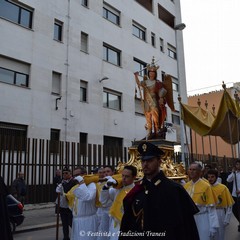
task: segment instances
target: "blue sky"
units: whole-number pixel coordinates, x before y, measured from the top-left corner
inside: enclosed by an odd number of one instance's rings
[[[187,86],[188,94],[201,93],[221,89],[222,80],[230,86],[234,82],[240,82],[240,7],[240,0],[181,0],[182,22],[186,24],[186,27],[183,31],[185,58],[185,63]]]

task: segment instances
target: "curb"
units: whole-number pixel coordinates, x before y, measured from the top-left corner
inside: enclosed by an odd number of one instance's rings
[[[24,211],[35,210],[39,209],[50,208],[55,207],[55,203],[51,202],[47,203],[43,203],[35,204],[28,204],[24,205]]]
[[[49,228],[56,228],[56,221],[52,222],[42,223],[40,224],[30,225],[31,223],[26,226],[22,226],[22,225],[17,226],[15,231],[14,234],[22,233],[27,232],[41,230]],[[31,213],[31,211],[40,210],[42,209],[55,208],[55,203],[53,202],[49,202],[47,203],[30,204],[26,204],[24,207],[23,214],[28,212]],[[61,220],[59,215],[59,226],[61,226]]]
[[[26,232],[35,231],[51,228],[55,228],[54,227],[56,228],[56,222],[52,222],[52,223],[41,224],[37,225],[24,227],[20,228],[20,227],[17,229],[16,230],[14,233],[15,234],[22,233]],[[59,227],[63,225],[62,224],[60,220],[59,223]]]

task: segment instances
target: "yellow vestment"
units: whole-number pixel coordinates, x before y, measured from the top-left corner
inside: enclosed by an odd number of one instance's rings
[[[232,206],[234,203],[234,201],[228,189],[225,185],[218,183],[214,185],[213,184],[212,189],[214,194],[216,195],[217,199],[217,203],[216,207],[219,208],[224,208]]]
[[[191,197],[197,206],[211,206],[216,205],[217,201],[216,196],[214,195],[210,185],[205,181],[201,179],[198,180],[198,181],[194,183],[192,180],[188,182],[184,185],[184,187]]]

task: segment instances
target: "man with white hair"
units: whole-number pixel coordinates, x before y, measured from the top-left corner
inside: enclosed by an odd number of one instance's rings
[[[189,178],[192,179],[183,186],[189,194],[200,211],[200,212],[194,215],[199,234],[200,240],[206,240],[214,237],[216,234],[219,227],[219,223],[216,211],[216,201],[217,203],[216,197],[213,192],[209,183],[201,178],[202,170],[202,166],[198,163],[192,163],[188,170]]]

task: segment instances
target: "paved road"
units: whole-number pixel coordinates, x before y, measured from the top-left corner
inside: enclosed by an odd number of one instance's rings
[[[48,203],[50,204],[46,204],[31,206],[26,206],[26,211],[25,209],[24,214],[25,218],[23,223],[19,226],[17,226],[16,231],[19,232],[27,231],[41,228],[42,227],[52,226],[56,225],[55,205],[52,203]]]
[[[48,205],[33,206],[33,208],[29,207],[26,207],[26,211],[24,213],[26,217],[22,225],[17,227],[17,231],[14,235],[14,240],[56,240],[56,218],[54,210],[54,204],[46,204]],[[240,232],[237,231],[237,227],[238,223],[234,216],[232,216],[230,224],[226,230],[226,240],[240,240]],[[63,239],[62,238],[62,229],[60,225],[59,232],[59,240]]]
[[[240,232],[237,231],[238,222],[234,216],[232,214],[231,220],[229,225],[226,229],[225,239],[228,240],[240,240]]]
[[[37,231],[33,231],[21,233],[18,233],[14,235],[14,240],[56,240],[56,229],[54,228],[48,228],[50,229],[45,229]],[[62,230],[63,229],[59,229],[59,238],[57,239],[61,240],[63,239]]]
[[[14,235],[14,240],[56,240],[56,228],[54,227],[50,228],[36,231],[33,231],[18,233]],[[232,216],[231,222],[227,229],[225,239],[228,240],[239,240],[240,238],[240,232],[237,232],[237,222],[235,218],[233,217]],[[59,233],[59,240],[60,240],[63,238],[62,234],[62,230],[60,226]]]

